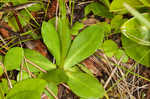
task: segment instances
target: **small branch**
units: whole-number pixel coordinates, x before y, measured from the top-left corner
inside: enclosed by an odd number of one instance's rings
[[[70,90],[69,86],[64,83],[61,83],[61,85],[62,85],[68,89],[69,90]]]
[[[52,92],[53,91],[48,88],[48,87],[44,88],[56,99],[58,99],[58,97]]]
[[[1,61],[0,64],[2,67],[8,81],[8,84],[10,88],[14,88],[12,86],[12,84],[7,73],[7,71],[3,63]]]
[[[26,58],[25,57],[25,61],[31,64],[41,71],[45,73],[46,73],[48,72],[37,65]]]
[[[30,2],[28,3],[27,3],[15,6],[7,7],[3,7],[5,8],[0,9],[0,12],[6,12],[15,11],[27,8],[38,3],[39,2]]]

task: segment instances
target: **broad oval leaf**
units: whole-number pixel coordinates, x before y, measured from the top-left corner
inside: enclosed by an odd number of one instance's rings
[[[13,47],[15,48],[12,48],[7,52],[5,57],[4,60],[4,66],[5,66],[7,70],[11,70],[19,68],[21,63],[22,63],[24,55],[23,56],[24,53],[22,48],[18,47]]]
[[[67,69],[82,61],[83,60],[93,54],[100,45],[103,40],[104,36],[104,30],[102,26],[103,25],[97,24],[95,25],[93,25],[88,27],[79,34],[75,39],[72,44],[67,57],[64,64],[64,68]]]
[[[44,89],[46,85],[47,84],[45,80],[39,79],[27,79],[29,80],[24,80],[20,82],[17,83],[17,85],[16,83],[12,89],[11,88],[6,97],[8,99],[14,99],[13,96],[14,96],[18,97],[16,98],[15,99],[19,99],[20,96],[21,98],[21,96],[17,94],[21,93],[23,93],[21,94],[27,98],[25,99],[31,99],[30,96],[31,95],[34,95],[34,96],[35,97],[36,97],[36,98],[37,99],[41,99],[41,95],[44,90]],[[30,95],[27,94],[30,94],[27,92],[31,92]],[[35,95],[36,93],[37,96],[39,97],[37,97]]]
[[[74,93],[79,96],[85,98],[102,98],[104,96],[105,92],[104,88],[102,86],[97,79],[92,76],[89,75],[85,73],[79,72],[68,72],[67,74],[69,78],[68,83],[69,86]]]
[[[72,36],[73,35],[77,35],[79,33],[79,29],[80,31],[84,26],[84,24],[79,22],[77,22],[72,26],[71,31]]]
[[[102,45],[104,52],[108,57],[111,57],[115,55],[119,48],[118,47],[116,43],[112,40],[105,40],[103,44]]]
[[[115,55],[115,58],[119,60],[121,59],[121,62],[127,62],[128,61],[128,57],[123,50],[119,49]]]
[[[56,31],[55,27],[54,26],[51,22],[51,21],[47,22],[43,22],[42,27],[42,35],[44,42],[46,45],[48,49],[53,55],[55,57],[57,65],[58,64],[60,64],[60,42],[58,34]]]
[[[9,92],[10,86],[8,84],[8,80],[6,79],[1,79],[0,85],[0,89],[2,89],[3,93],[6,94]],[[10,80],[12,85],[13,85],[17,82],[15,80]]]
[[[144,45],[150,46],[150,29],[145,25],[136,19],[136,17],[134,17],[132,18],[126,22],[124,24],[121,28],[122,33],[127,37],[136,42],[139,44]],[[149,21],[150,21],[150,14],[143,14],[144,17]]]
[[[42,78],[49,82],[51,82],[55,84],[58,84],[62,82],[67,82],[68,78],[64,70],[60,69],[56,69],[52,70],[47,72],[49,73],[43,74]]]
[[[92,11],[94,15],[102,16],[103,17],[112,18],[112,14],[110,13],[108,8],[104,6],[104,5],[97,2],[92,2],[94,3],[90,3],[90,4],[86,6],[84,10],[85,10],[85,17],[87,15]]]
[[[15,94],[11,96],[6,98],[7,99],[41,99],[41,98],[40,94],[34,91],[31,91],[27,90],[29,91],[24,90],[26,91],[22,91]],[[31,94],[32,94],[32,95],[31,96]]]
[[[113,0],[113,1],[110,6],[110,11],[115,12],[122,11],[126,11],[125,7],[122,5],[125,3],[127,3],[133,7],[136,8],[144,7],[144,5],[138,0]]]
[[[24,49],[24,54],[26,58],[27,59],[37,65],[41,68],[45,70],[51,70],[56,68],[56,65],[52,64],[51,61],[50,61],[45,57],[38,52],[37,52],[33,50],[28,49]],[[36,71],[34,66],[32,67],[31,65],[29,69],[31,69],[31,72]],[[38,68],[37,71],[39,71]]]
[[[135,42],[129,39],[123,35],[122,36],[122,42],[123,48],[124,48],[127,55],[136,61],[144,65],[149,67],[150,65],[150,47],[148,46],[146,46],[138,44]]]

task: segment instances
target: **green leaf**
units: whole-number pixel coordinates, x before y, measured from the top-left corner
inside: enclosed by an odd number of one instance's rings
[[[144,7],[144,5],[138,0],[113,0],[110,6],[110,11],[116,12],[120,11],[124,12],[122,11],[126,11],[125,6],[124,8],[123,3],[125,3],[125,2],[132,6],[132,7],[137,8]]]
[[[122,34],[122,38],[120,39],[122,39],[122,43],[123,47],[124,48],[127,55],[136,61],[148,67],[150,66],[150,47],[138,44],[135,42],[129,39],[123,35]]]
[[[145,16],[141,14],[136,10],[129,5],[130,4],[124,3],[124,5],[129,12],[133,15],[135,16],[135,19],[136,17],[139,21],[140,22],[142,23],[150,29],[150,23],[147,17],[143,17]]]
[[[15,48],[12,48],[7,52],[5,57],[4,60],[4,66],[5,66],[7,70],[11,70],[19,68],[21,63],[22,63],[24,55],[23,56],[24,53],[22,48],[18,47],[13,47]]]
[[[90,3],[90,4],[86,6],[84,10],[85,10],[85,17],[87,15],[92,11],[94,15],[101,16],[109,18],[113,17],[112,16],[112,14],[110,13],[108,8],[101,4],[96,2],[92,2],[94,3]]]
[[[0,88],[0,99],[5,99],[4,94],[4,93],[1,87]]]
[[[31,90],[25,91],[27,90],[23,91],[22,91],[14,94],[6,98],[7,99],[41,99],[41,98],[40,94],[34,91],[29,91]],[[31,94],[32,94],[32,95],[31,96]]]
[[[98,0],[103,3],[108,7],[110,6],[110,1],[108,0]]]
[[[80,69],[78,70],[81,70],[90,75],[93,76],[93,74],[87,67],[82,64],[78,64],[78,65]]]
[[[0,55],[0,75],[4,74],[3,73],[3,67],[2,69],[1,63],[3,63],[2,60],[3,57]]]
[[[55,27],[54,26],[51,22],[51,21],[47,22],[43,22],[42,27],[42,35],[44,42],[47,46],[49,51],[52,53],[56,60],[56,63],[59,64],[60,64],[60,42],[58,34],[56,31]]]
[[[138,0],[140,1],[146,6],[150,7],[150,1],[148,0]]]
[[[58,21],[58,31],[61,42],[61,67],[64,63],[64,60],[67,54],[70,47],[71,41],[71,35],[69,27],[69,23],[67,19],[65,18],[59,18]]]
[[[54,84],[58,84],[62,82],[67,82],[68,78],[64,70],[60,69],[53,69],[55,70],[47,71],[49,72],[45,74],[41,77],[44,79],[49,82],[53,82]]]
[[[102,86],[97,79],[92,76],[89,75],[81,72],[68,72],[67,74],[69,78],[68,83],[69,86],[74,93],[79,96],[85,98],[102,98],[104,96],[105,92],[104,88]]]
[[[26,99],[41,99],[41,95],[44,90],[45,87],[47,83],[45,83],[47,82],[41,79],[27,79],[29,80],[24,80],[15,84],[13,88],[11,89],[10,90],[6,97],[8,99],[21,99],[19,98],[23,99],[21,98]]]
[[[79,22],[76,22],[71,29],[71,33],[72,35],[76,35],[80,32],[78,31],[81,30],[84,26],[84,24]]]
[[[139,44],[143,45],[150,46],[150,29],[144,24],[140,22],[134,17],[132,18],[126,22],[125,22],[121,28],[122,33],[127,37],[132,40]],[[150,14],[143,14],[144,17],[149,21],[150,21]]]
[[[50,61],[45,57],[40,54],[40,53],[33,50],[28,49],[24,49],[24,54],[26,58],[32,62],[40,67],[45,70],[51,70],[56,68],[56,65],[51,63],[51,61]],[[33,67],[30,66],[31,71],[35,69],[35,67],[31,66]],[[38,68],[37,70],[39,71]]]
[[[121,58],[121,62],[127,62],[128,61],[128,57],[123,50],[119,49],[116,53],[115,55],[116,59],[120,60]]]
[[[29,1],[27,0],[2,0],[5,1],[13,2],[13,6],[14,4],[15,6],[21,4],[27,3]]]
[[[2,66],[0,64],[0,77],[2,75],[4,71],[3,70]]]
[[[128,19],[123,19],[123,16],[121,15],[116,15],[116,17],[115,15],[111,21],[111,28],[114,29],[114,33],[119,33],[120,31],[120,29],[121,25]]]
[[[102,46],[103,49],[105,54],[109,57],[111,57],[115,55],[119,48],[118,47],[116,43],[112,40],[105,40]]]
[[[3,93],[7,94],[9,90],[9,87],[7,79],[2,79],[0,85],[0,87],[3,91]],[[13,85],[17,82],[15,80],[10,80],[12,85]]]
[[[80,62],[88,57],[93,54],[100,45],[103,40],[104,36],[104,31],[103,27],[99,24],[95,24],[97,25],[93,25],[88,27],[81,32],[75,39],[72,44],[67,57],[65,61],[64,68],[67,69],[71,67]]]
[[[55,95],[56,97],[58,93],[58,88],[56,84],[50,82],[48,83],[48,87]],[[44,91],[45,93],[49,98],[50,99],[56,99],[46,90]]]
[[[108,36],[111,32],[111,25],[106,22],[100,22],[100,26],[101,24],[103,26],[105,35]]]
[[[44,7],[43,3],[38,3],[36,4],[35,4],[30,7],[28,7],[29,11],[35,12],[41,10],[43,7],[44,9]],[[33,2],[34,2],[34,1],[33,0]],[[36,1],[35,0],[35,2],[36,2]]]

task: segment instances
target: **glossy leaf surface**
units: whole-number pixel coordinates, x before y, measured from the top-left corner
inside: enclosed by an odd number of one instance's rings
[[[102,48],[105,54],[109,57],[111,57],[115,55],[119,48],[118,47],[116,43],[112,40],[105,40],[102,46]]]
[[[50,61],[45,57],[38,52],[33,50],[28,49],[24,49],[24,54],[27,59],[37,65],[41,68],[45,70],[51,70],[56,68],[56,66],[55,65],[50,62],[52,61]],[[29,67],[35,69],[35,67],[31,67],[31,66]]]
[[[15,84],[13,88],[11,89],[6,97],[8,99],[21,99],[19,98],[24,96],[24,98],[22,99],[41,99],[41,95],[44,89],[44,88],[46,85],[47,84],[46,81],[45,81],[41,79],[27,79],[29,80],[24,80]]]
[[[51,83],[53,82],[48,82],[48,87],[55,95],[56,97],[58,93],[58,89],[57,84]],[[44,91],[47,96],[51,99],[56,99],[46,90]]]
[[[7,53],[4,59],[4,66],[5,66],[7,70],[11,70],[19,68],[21,63],[22,63],[24,55],[22,54],[24,53],[22,48],[18,47],[13,47],[15,48],[11,48]]]
[[[58,23],[58,31],[61,43],[61,65],[65,64],[64,63],[64,59],[65,60],[67,54],[70,47],[71,41],[71,33],[70,32],[68,20],[65,18],[59,18]]]
[[[121,62],[127,62],[128,61],[128,57],[123,50],[119,49],[115,55],[115,58],[118,60],[122,59],[121,60]]]
[[[139,21],[134,17],[135,18],[132,18],[126,22],[125,22],[121,28],[122,33],[127,37],[132,40],[138,43],[138,44],[150,46],[150,29],[144,24]],[[150,14],[143,14],[145,18],[149,21],[150,21]]]
[[[122,40],[123,48],[124,48],[126,53],[129,57],[142,64],[149,67],[150,65],[150,47],[148,46],[146,46],[138,44],[135,42],[129,39],[123,35],[122,36]]]
[[[90,26],[83,30],[75,39],[72,44],[67,57],[65,61],[64,68],[66,69],[71,67],[80,62],[89,56],[93,54],[100,45],[103,39],[104,35],[104,31],[103,27],[99,24],[95,24],[97,25]]]
[[[67,74],[69,78],[68,84],[72,91],[79,96],[85,98],[102,98],[104,96],[105,92],[104,88],[102,86],[97,79],[92,76],[89,75],[81,72],[71,72],[67,73]]]
[[[76,22],[71,29],[71,33],[72,35],[76,35],[80,32],[78,31],[84,27],[84,24],[79,22]]]
[[[64,71],[61,69],[53,69],[55,70],[47,71],[49,72],[45,74],[41,77],[44,79],[49,82],[51,82],[55,84],[58,84],[62,82],[67,82],[68,78],[66,75],[65,71]]]
[[[85,7],[85,17],[87,15],[92,11],[94,15],[96,15],[104,17],[111,18],[112,17],[111,13],[110,13],[108,8],[101,4],[96,2],[92,3],[91,3]]]
[[[2,60],[3,57],[0,55],[0,75],[4,74],[3,73],[3,67],[2,69],[1,63],[3,63]]]
[[[125,11],[126,10],[124,6],[122,5],[125,3],[127,3],[133,7],[138,8],[145,6],[138,0],[113,0],[113,1],[110,6],[110,11],[116,12],[121,11]]]
[[[43,22],[42,27],[42,35],[44,42],[47,46],[49,51],[52,53],[56,60],[57,64],[60,64],[60,42],[58,34],[56,31],[55,27],[54,26],[51,22],[51,21],[47,22]]]

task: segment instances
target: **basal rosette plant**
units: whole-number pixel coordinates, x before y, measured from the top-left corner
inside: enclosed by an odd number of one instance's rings
[[[71,39],[71,35],[68,20],[66,16],[66,12],[65,3],[60,0],[59,3],[61,15],[58,19],[57,29],[55,26],[55,22],[51,19],[47,22],[44,21],[42,24],[41,32],[43,40],[49,51],[53,56],[55,60],[53,63],[47,58],[43,56],[39,53],[33,50],[29,49],[24,49],[20,47],[16,47],[12,48],[8,51],[3,59],[0,58],[0,62],[4,70],[10,71],[15,70],[15,69],[20,71],[17,78],[17,82],[11,83],[13,81],[3,83],[5,84],[8,83],[6,87],[11,87],[11,89],[5,90],[4,89],[6,88],[2,88],[3,84],[0,84],[0,94],[2,98],[11,99],[40,99],[43,92],[45,92],[49,97],[54,98],[52,95],[47,92],[48,91],[43,88],[48,87],[54,94],[56,97],[58,92],[57,85],[63,83],[67,84],[72,91],[77,95],[82,98],[88,98],[86,99],[92,98],[93,99],[101,98],[105,95],[105,91],[102,85],[95,77],[84,72],[79,69],[78,70],[77,64],[78,64],[85,59],[91,55],[98,49],[102,42],[104,37],[104,29],[102,25],[103,24],[98,23],[87,27],[78,34],[76,38],[72,41]],[[32,78],[34,74],[37,78]]]

